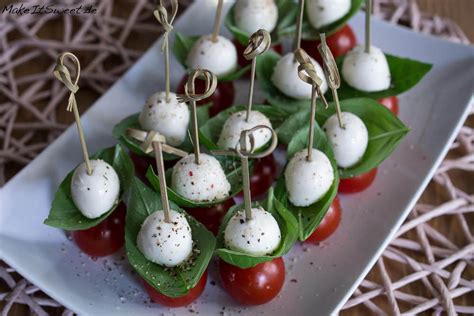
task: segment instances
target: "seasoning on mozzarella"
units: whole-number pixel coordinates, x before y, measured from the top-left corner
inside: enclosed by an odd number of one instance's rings
[[[196,164],[194,154],[191,154],[179,160],[173,168],[171,185],[173,190],[187,199],[197,202],[211,202],[217,200],[222,200],[230,195],[231,186],[227,179],[223,169],[218,160],[212,156],[200,153],[200,165]]]
[[[84,216],[91,219],[99,217],[108,211],[118,202],[120,189],[120,181],[116,172],[113,167],[103,160],[90,160],[92,172],[91,176],[87,174],[87,168],[85,162],[81,163],[75,170],[71,182],[71,194],[74,203]]]
[[[176,94],[170,92],[170,102],[166,102],[166,92],[159,92],[150,96],[146,102],[144,107],[139,116],[139,123],[143,129],[156,131],[165,137],[168,144],[172,146],[178,146],[182,144],[186,138],[190,117],[190,112],[186,103],[178,102]]]
[[[317,29],[330,24],[340,19],[346,15],[349,11],[351,7],[351,0],[306,0],[306,13],[310,23],[313,27]]]
[[[258,111],[251,111],[248,122],[246,120],[246,111],[241,111],[231,114],[223,126],[222,131],[218,140],[217,145],[221,148],[235,148],[240,140],[240,136],[242,131],[250,129],[256,126],[262,125],[272,127],[270,120],[265,115]],[[271,139],[272,135],[270,130],[263,128],[253,133],[255,144],[255,148],[257,149],[263,146]],[[247,139],[247,148],[250,148],[250,141]]]
[[[186,261],[191,255],[193,246],[192,233],[187,220],[184,215],[176,211],[170,209],[170,223],[166,223],[164,219],[164,210],[158,210],[148,216],[142,224],[137,237],[137,246],[140,251],[148,260],[160,265],[170,267],[174,267]]]
[[[334,114],[327,120],[323,126],[323,130],[331,144],[338,166],[345,168],[351,167],[360,161],[366,151],[368,144],[368,131],[363,121],[357,116],[349,112],[342,112],[341,117],[344,124],[344,128],[341,128],[336,114]]]
[[[281,239],[281,233],[277,222],[271,213],[267,212],[262,207],[252,208],[252,220],[246,220],[245,210],[240,210],[235,213],[229,221],[225,229],[224,234],[225,243],[227,248],[233,250],[243,252],[251,255],[260,256],[272,254],[279,246]]]
[[[349,52],[348,52],[343,62],[342,69],[342,76],[347,83],[354,88],[362,91],[371,92],[379,91],[388,89],[390,87],[391,77],[389,66],[385,54],[378,48],[371,45],[370,53],[366,53],[363,46],[357,46]]]
[[[186,64],[191,69],[196,69],[198,68],[207,69],[214,73],[216,76],[220,76],[228,74],[237,68],[237,51],[233,43],[223,36],[218,36],[216,42],[212,42],[212,35],[204,35],[195,42],[187,58]]]
[[[264,29],[271,33],[276,26],[278,18],[278,9],[274,1],[275,0],[237,0],[234,9],[234,19],[237,26],[244,31],[250,34],[252,34],[260,29]]]
[[[271,79],[274,85],[282,92],[286,95],[296,99],[310,99],[311,97],[312,86],[309,84],[301,80],[298,75],[298,66],[299,64],[294,57],[294,53],[289,53],[280,58],[273,71]],[[310,58],[312,63],[315,67],[317,74],[323,81],[321,89],[324,94],[328,88],[324,73],[320,65],[314,59]]]
[[[320,200],[329,190],[334,180],[334,170],[327,156],[322,152],[316,149],[312,149],[312,161],[307,161],[307,148],[295,154],[291,159],[286,168],[285,173],[285,180],[286,188],[289,194],[289,199],[292,205],[306,207]]]

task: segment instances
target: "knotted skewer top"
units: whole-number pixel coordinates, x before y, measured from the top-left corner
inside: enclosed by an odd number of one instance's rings
[[[150,153],[154,151],[153,144],[154,142],[158,142],[162,143],[162,147],[164,152],[175,155],[181,157],[185,157],[188,153],[184,151],[166,144],[166,138],[162,135],[155,131],[147,131],[131,128],[127,128],[126,132],[128,136],[140,142],[141,142],[140,148],[146,153]]]
[[[211,96],[214,92],[216,90],[218,81],[216,75],[210,71],[205,69],[201,69],[197,68],[189,76],[184,88],[186,92],[177,96],[178,101],[181,102],[195,101],[196,102],[207,98]],[[195,83],[197,79],[203,79],[205,82],[205,90],[201,93],[195,93]]]
[[[249,43],[245,50],[244,50],[243,54],[246,60],[251,60],[255,58],[255,57],[264,53],[270,48],[271,44],[271,37],[268,31],[260,29],[254,33],[253,33],[249,39]]]
[[[160,0],[160,4],[157,4],[157,8],[153,11],[153,13],[158,22],[163,26],[164,31],[163,38],[162,51],[164,51],[167,45],[169,34],[173,29],[172,23],[173,23],[178,11],[178,0],[171,0],[171,13],[169,14],[166,7],[164,5],[162,0]]]

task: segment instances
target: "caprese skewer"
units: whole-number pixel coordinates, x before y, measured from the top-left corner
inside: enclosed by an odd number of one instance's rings
[[[123,237],[125,213],[126,207],[121,203],[121,196],[127,189],[128,181],[133,175],[133,167],[130,160],[120,146],[103,150],[97,153],[90,158],[75,98],[75,94],[79,88],[78,84],[80,73],[80,62],[74,54],[67,52],[60,55],[53,74],[71,91],[67,110],[73,112],[78,131],[84,162],[80,163],[62,182],[56,194],[48,217],[45,221],[47,225],[66,229],[72,231],[72,236],[81,250],[87,254],[96,257],[112,254],[122,247],[124,241]],[[70,58],[76,67],[75,71],[76,76],[72,82],[71,74],[64,62],[66,58]]]

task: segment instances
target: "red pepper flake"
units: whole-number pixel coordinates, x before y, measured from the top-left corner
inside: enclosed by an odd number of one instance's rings
[[[214,184],[211,184],[211,189],[215,188],[214,187]]]
[[[189,176],[192,177],[193,176],[193,172],[191,171],[189,171]]]

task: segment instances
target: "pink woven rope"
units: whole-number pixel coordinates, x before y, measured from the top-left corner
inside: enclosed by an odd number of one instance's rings
[[[17,17],[0,13],[0,187],[17,170],[27,164],[64,130],[69,125],[57,121],[57,111],[66,97],[66,92],[56,80],[52,79],[51,72],[59,52],[66,50],[91,54],[95,57],[90,63],[86,63],[81,77],[81,90],[89,90],[99,95],[105,92],[144,52],[128,47],[126,43],[134,32],[159,35],[160,29],[152,15],[154,2],[142,0],[134,1],[129,15],[125,18],[113,15],[113,8],[118,4],[111,0],[94,0],[87,2],[97,7],[98,11],[95,15],[70,16],[28,15]],[[455,158],[445,159],[432,181],[447,192],[450,200],[438,205],[418,203],[413,211],[373,269],[380,277],[380,283],[367,278],[344,306],[344,312],[364,306],[365,310],[376,315],[410,315],[426,312],[436,315],[474,314],[473,301],[462,305],[452,300],[471,294],[474,290],[474,280],[466,278],[467,271],[474,269],[474,237],[466,215],[474,212],[474,196],[464,191],[451,180],[450,171],[474,172],[474,129],[464,125],[450,149],[464,154]],[[470,43],[459,27],[451,21],[421,13],[415,0],[374,0],[374,14],[394,23],[409,25],[416,31],[443,37],[456,42]],[[61,310],[63,315],[73,315],[72,311],[67,310],[24,279],[15,282],[15,270],[0,264],[0,282],[9,290],[0,292],[0,300],[3,304],[0,316],[7,315],[14,304],[27,305],[32,314],[47,315],[47,310],[54,308]],[[434,219],[455,220],[464,239],[464,243],[455,242],[432,225]],[[62,22],[62,36],[60,40],[42,38],[37,34],[46,24]],[[49,58],[51,65],[33,74],[20,75],[15,71],[22,65],[36,64],[41,57],[41,64],[45,64],[44,58]],[[388,263],[395,264],[411,272],[398,279],[394,279],[387,268]],[[420,283],[430,296],[405,292],[404,287]],[[69,0],[63,7],[69,7],[84,2],[77,0]],[[17,39],[9,37],[14,31],[21,35]],[[377,298],[384,298],[387,304],[379,305]],[[34,4],[51,3],[46,0],[36,0]],[[189,1],[179,1],[182,8]],[[79,26],[77,30],[73,28],[73,21]],[[407,238],[409,233],[416,238]]]

